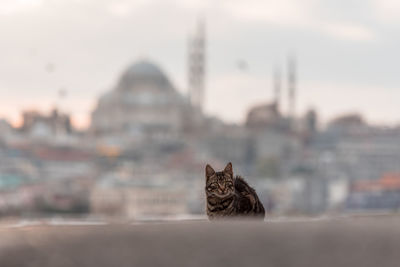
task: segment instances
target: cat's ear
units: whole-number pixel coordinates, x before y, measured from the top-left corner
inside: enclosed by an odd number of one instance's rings
[[[227,173],[232,177],[233,177],[233,173],[232,164],[230,161],[226,166],[224,170],[225,173]]]
[[[205,170],[207,180],[209,177],[210,177],[215,174],[215,172],[213,168],[208,164],[207,163]]]

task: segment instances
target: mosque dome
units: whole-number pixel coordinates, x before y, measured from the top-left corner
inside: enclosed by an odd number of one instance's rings
[[[169,134],[173,135],[182,131],[189,105],[184,96],[179,93],[174,87],[164,72],[154,63],[147,61],[140,61],[131,65],[122,73],[116,86],[112,90],[107,92],[100,97],[98,104],[92,115],[92,127],[96,133],[114,134],[117,133],[130,135],[140,138],[147,136],[167,135]]]
[[[162,70],[155,64],[147,60],[143,60],[130,65],[121,76],[116,90],[129,91],[134,90],[145,87],[149,87],[153,89],[165,90],[169,90],[173,89],[172,84]]]

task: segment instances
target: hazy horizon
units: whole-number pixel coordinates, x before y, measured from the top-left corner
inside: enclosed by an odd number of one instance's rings
[[[194,30],[198,16],[205,16],[207,28],[207,78],[205,112],[229,122],[243,123],[247,110],[253,105],[272,100],[272,70],[277,67],[281,69],[283,78],[286,74],[286,58],[289,53],[296,53],[298,69],[297,115],[301,116],[310,107],[315,108],[324,122],[342,113],[355,112],[363,114],[367,120],[373,123],[393,125],[400,123],[399,106],[396,100],[400,98],[398,87],[400,79],[395,71],[399,54],[397,50],[400,39],[396,33],[400,25],[400,4],[393,0],[345,1],[324,1],[310,0],[299,2],[287,0],[277,2],[263,1],[226,1],[142,0],[138,1],[115,0],[3,0],[0,4],[0,58],[0,95],[2,102],[0,109],[0,118],[5,118],[17,125],[22,110],[32,109],[47,112],[56,105],[73,116],[73,120],[78,127],[88,126],[91,113],[100,94],[112,89],[124,69],[137,60],[147,58],[156,63],[163,69],[179,91],[186,94],[186,47],[188,35]],[[59,90],[66,90],[67,96],[61,101],[58,96]],[[246,62],[247,68],[238,68],[238,62]],[[285,81],[283,83],[283,100],[287,94]],[[222,98],[226,105],[220,105]],[[286,111],[286,101],[282,107]]]

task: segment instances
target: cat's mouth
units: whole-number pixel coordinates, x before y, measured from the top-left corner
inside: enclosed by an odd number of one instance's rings
[[[213,192],[212,194],[211,192],[211,195],[219,198],[222,199],[232,196],[232,192],[228,192],[224,194],[221,194]]]

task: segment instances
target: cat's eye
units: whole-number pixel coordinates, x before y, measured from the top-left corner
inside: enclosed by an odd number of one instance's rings
[[[212,184],[208,186],[207,189],[207,190],[212,191],[210,190],[214,190],[218,187],[216,185]]]

